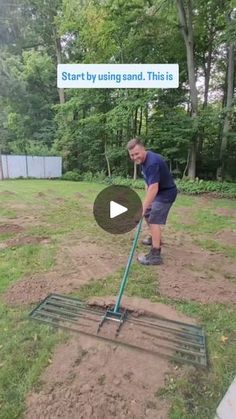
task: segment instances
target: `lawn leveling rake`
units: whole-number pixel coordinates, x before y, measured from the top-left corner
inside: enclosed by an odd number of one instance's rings
[[[147,313],[139,315],[133,311],[122,308],[120,304],[127,281],[132,261],[139,237],[142,224],[142,219],[136,229],[135,235],[115,305],[105,309],[97,305],[92,305],[77,298],[68,297],[56,294],[50,294],[35,308],[30,312],[30,317],[41,322],[45,322],[53,326],[62,327],[89,336],[94,336],[99,339],[122,345],[136,350],[140,350],[152,354],[168,357],[176,361],[186,363],[198,365],[203,367],[207,367],[207,361],[205,337],[203,329],[199,326],[184,323],[167,319],[163,317]]]

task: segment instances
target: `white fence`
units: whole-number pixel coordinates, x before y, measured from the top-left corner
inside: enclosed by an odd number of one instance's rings
[[[15,155],[0,155],[0,179],[17,178],[21,177],[26,178],[30,177],[35,178],[57,178],[61,177],[62,173],[62,157],[51,157],[49,156],[45,157],[37,156]]]

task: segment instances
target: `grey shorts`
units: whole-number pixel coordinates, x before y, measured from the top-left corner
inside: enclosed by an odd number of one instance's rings
[[[165,225],[169,211],[173,203],[174,202],[164,202],[154,201],[151,206],[151,207],[147,209],[144,216],[145,216],[146,221],[150,224],[152,224]]]

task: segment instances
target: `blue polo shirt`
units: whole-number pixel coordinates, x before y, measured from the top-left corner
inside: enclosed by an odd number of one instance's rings
[[[154,200],[161,202],[172,202],[175,200],[177,193],[177,189],[174,181],[167,164],[163,157],[159,154],[155,153],[151,151],[147,151],[146,159],[141,166],[141,171],[144,178],[145,182],[148,186],[155,183],[159,183],[159,189],[157,194]]]

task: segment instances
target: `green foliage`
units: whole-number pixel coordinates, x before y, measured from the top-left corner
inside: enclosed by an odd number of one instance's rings
[[[195,195],[211,193],[213,195],[224,198],[236,198],[236,183],[231,182],[227,182],[207,181],[196,179],[195,181],[187,179],[177,179],[175,182],[180,193],[191,195]],[[144,189],[144,183],[143,179],[133,180],[131,177],[125,178],[121,176],[116,176],[106,177],[105,172],[96,172],[94,175],[91,171],[80,174],[76,172],[66,172],[61,179],[66,180],[78,181],[82,180],[88,182],[103,183],[124,186],[131,187],[135,189]]]
[[[183,193],[191,194],[212,193],[217,195],[218,196],[223,197],[236,198],[236,183],[222,182],[210,181],[198,180],[198,179],[194,181],[190,180],[178,180],[176,181],[179,191]]]
[[[177,187],[180,193],[192,195],[197,195],[201,194],[210,193],[218,197],[232,198],[236,198],[236,183],[224,182],[198,180],[198,178],[194,181],[186,179],[186,180],[177,179],[176,182]],[[83,180],[89,182],[94,182],[111,184],[131,187],[135,189],[144,189],[144,181],[141,179],[134,180],[131,178],[126,178],[119,176],[106,177],[104,172],[94,174],[91,172],[87,172],[83,174],[79,175],[75,172],[67,172],[63,177],[64,180]]]
[[[94,182],[95,178],[97,183],[103,183],[107,179],[105,171],[97,172],[94,174],[90,171],[82,174],[82,179],[86,182]]]
[[[107,183],[111,183],[115,185],[126,186],[138,189],[144,189],[144,181],[141,179],[134,180],[130,178],[123,178],[119,176],[115,176],[117,177],[108,178],[106,179]]]
[[[79,173],[78,173],[74,171],[69,171],[67,172],[66,173],[62,175],[61,179],[63,180],[74,181],[78,181],[82,180],[81,174],[80,176]]]
[[[86,172],[83,174],[83,180],[87,182],[93,182],[95,177],[96,177],[96,175],[92,175],[94,174],[90,171]]]
[[[50,151],[55,133],[54,113],[52,110],[52,104],[55,100],[55,92],[52,87],[55,86],[54,68],[52,60],[47,54],[42,52],[31,51],[29,52],[23,52],[21,60],[11,56],[7,53],[3,54],[4,65],[9,72],[5,77],[3,90],[4,94],[2,98],[0,96],[0,109],[4,107],[7,112],[4,119],[0,120],[0,129],[4,130],[4,134],[7,138],[7,142],[1,147],[3,151],[7,152],[22,153],[40,152],[40,154],[50,154]]]
[[[236,183],[222,182],[211,181],[197,180],[194,181],[190,180],[183,180],[177,179],[176,184],[179,192],[194,195],[208,193],[212,193],[219,197],[236,198]],[[130,178],[114,177],[110,178],[106,178],[106,182],[111,184],[129,186],[133,188],[140,189],[144,189],[144,181],[141,179],[134,180]],[[95,182],[96,177],[94,177]]]

